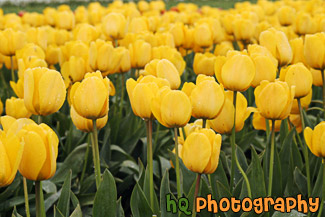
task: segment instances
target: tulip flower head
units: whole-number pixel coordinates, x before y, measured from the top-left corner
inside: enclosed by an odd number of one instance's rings
[[[322,122],[315,126],[314,130],[313,131],[310,127],[306,127],[304,131],[304,137],[307,144],[310,150],[315,156],[323,158],[325,157],[325,150],[324,139],[323,139],[325,135],[324,136],[325,128],[325,121],[322,121]]]

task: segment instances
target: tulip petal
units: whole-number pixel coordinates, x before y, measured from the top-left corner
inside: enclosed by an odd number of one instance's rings
[[[1,187],[6,186],[7,181],[9,176],[10,176],[12,170],[11,169],[10,165],[9,161],[10,162],[7,155],[6,150],[2,142],[0,140],[0,163],[1,167],[0,168],[0,185]]]

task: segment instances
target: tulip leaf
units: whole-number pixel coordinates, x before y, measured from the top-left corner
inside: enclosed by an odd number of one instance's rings
[[[51,195],[47,197],[44,202],[45,210],[47,212],[59,198],[61,194],[61,190],[55,193],[49,194]]]
[[[198,174],[194,174],[196,175],[195,179],[192,184],[192,187],[191,185],[189,192],[188,190],[188,194],[185,194],[185,196],[188,200],[189,204],[187,211],[190,212],[192,212],[193,208],[195,190],[197,178]],[[187,217],[188,215],[183,212],[182,212],[180,216],[183,217]],[[199,190],[198,195],[200,194],[200,189],[201,189],[199,186]],[[202,185],[201,181],[200,183],[200,187]],[[202,180],[202,177],[201,178]]]
[[[117,201],[117,202],[116,217],[125,217],[124,211],[122,205],[121,200],[122,202],[122,198],[120,197]]]
[[[205,198],[207,198],[207,195],[211,195],[213,200],[217,199],[213,196],[211,187],[210,187],[205,178],[202,177],[201,182],[201,194],[197,195]],[[209,212],[208,209],[209,208],[205,208],[204,210],[203,208],[199,214],[199,216],[204,217],[213,217],[213,212]]]
[[[322,195],[322,191],[323,175],[323,171],[322,166],[319,170],[319,173],[318,173],[316,181],[314,187],[312,191],[312,195],[310,196],[315,197],[321,197]],[[319,161],[321,161],[320,158]]]
[[[12,217],[22,217],[17,211],[16,206],[15,205],[12,215]]]
[[[52,182],[48,180],[44,180],[43,182],[42,180],[42,186],[43,190],[47,193],[55,193],[57,192],[57,188],[55,184]]]
[[[57,217],[64,217],[64,216],[60,210],[55,206],[54,207],[54,216]]]
[[[15,193],[17,189],[21,184],[21,182],[22,178],[17,176],[11,185],[9,185],[6,189],[1,192],[0,197],[0,201],[5,201],[5,199],[11,196]]]
[[[244,171],[246,171],[248,167],[247,160],[245,155],[241,148],[237,146],[236,151],[236,155],[239,162],[239,163]],[[237,184],[242,177],[242,175],[237,167],[238,166],[235,166],[236,170],[235,168],[235,178],[234,176],[235,180],[235,184]]]
[[[83,215],[82,216],[82,211],[79,204],[77,206],[70,216],[71,217],[82,217]]]
[[[221,182],[225,187],[229,189],[229,185],[227,177],[223,167],[223,164],[221,160],[219,160],[219,163],[217,168],[215,172],[211,174],[210,173],[211,181],[210,185],[211,183],[212,192],[214,197],[220,199],[218,194],[217,193],[217,181]]]
[[[288,117],[286,120],[285,118],[282,122],[281,120],[280,133],[280,144],[283,144],[284,143],[286,139],[288,139],[289,128],[288,127]],[[291,129],[290,133],[292,131]]]
[[[58,210],[63,214],[63,216],[67,217],[69,216],[70,202],[71,183],[71,178],[72,172],[70,169],[70,171],[67,175],[64,183],[61,190],[61,194],[56,208]],[[55,217],[57,217],[56,215]]]
[[[150,201],[150,177],[149,168],[147,167],[145,172],[144,185],[143,187],[144,193],[148,201]],[[153,207],[151,207],[155,214],[159,213],[159,205],[158,200],[155,193],[154,192],[153,198],[154,202],[153,200]],[[152,187],[155,188],[155,186]]]
[[[296,167],[294,171],[294,180],[300,191],[304,196],[307,196],[307,180],[306,178],[298,168]]]
[[[147,199],[146,198],[144,193],[138,183],[136,183],[131,196],[131,203],[130,201],[131,209],[132,213],[134,217],[152,216],[153,215],[153,211],[151,209]]]
[[[161,216],[164,217],[172,217],[179,216],[175,213],[171,212],[167,212],[167,196],[170,195],[170,199],[176,201],[178,201],[172,193],[171,194],[169,181],[169,176],[168,169],[167,171],[166,169],[161,182],[160,193],[160,202]]]
[[[282,213],[277,211],[271,216],[274,217],[302,217],[306,216],[305,214],[295,211],[297,210],[293,210],[289,213]]]
[[[93,208],[93,216],[100,217],[111,216],[115,216],[117,203],[116,204],[117,199],[117,195],[116,184],[114,178],[110,172],[106,169],[103,175],[102,181],[99,187],[95,196]]]

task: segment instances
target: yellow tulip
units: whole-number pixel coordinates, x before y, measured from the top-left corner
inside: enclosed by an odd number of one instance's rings
[[[161,11],[165,10],[165,5],[164,1],[160,0],[156,0],[154,1],[150,1],[149,4],[151,10],[154,10]]]
[[[26,44],[27,40],[26,34],[20,31],[14,31],[13,29],[9,28],[6,29],[0,32],[0,53],[6,56],[11,56],[15,55],[15,52],[20,49]]]
[[[47,67],[47,65],[46,61],[35,56],[30,56],[30,57],[23,59],[18,59],[18,76],[19,78],[23,78],[24,77],[24,73],[26,69],[30,68],[41,67]]]
[[[246,43],[250,41],[253,37],[255,32],[256,25],[250,20],[248,19],[238,18],[233,21],[233,29],[236,40],[241,40],[246,42]]]
[[[251,58],[247,55],[242,53],[236,52],[228,52],[227,58],[223,64],[215,64],[215,74],[218,80],[226,89],[234,91],[243,91],[247,90],[250,86],[255,76],[256,71],[254,63]],[[220,57],[216,60],[220,62]]]
[[[298,63],[285,68],[283,68],[280,73],[280,80],[283,81],[287,82],[289,87],[291,86],[295,86],[295,98],[299,98],[307,96],[307,95],[311,90],[313,80],[312,79],[312,75],[310,71],[302,64],[304,63]]]
[[[260,45],[266,47],[279,62],[279,65],[282,66],[289,64],[291,62],[293,55],[293,53],[287,37],[284,32],[276,30],[277,29],[271,28],[267,30],[262,32],[259,37]]]
[[[153,114],[158,121],[163,125],[170,128],[178,127],[182,127],[186,125],[190,119],[192,114],[191,103],[188,97],[184,92],[177,90],[172,90],[166,86],[161,88],[155,97],[151,100],[151,109]]]
[[[55,26],[60,29],[65,29],[70,30],[74,28],[75,24],[75,17],[72,11],[64,10],[66,11],[57,11],[55,15]]]
[[[148,43],[142,40],[136,40],[135,42],[129,45],[129,48],[131,60],[131,64],[132,68],[143,68],[151,59],[151,45]]]
[[[325,129],[325,122],[323,121],[316,125],[313,131],[310,127],[306,127],[305,129],[304,132],[304,137],[307,144],[310,150],[315,156],[323,158],[325,157],[324,140],[323,141]]]
[[[0,98],[0,116],[3,112],[3,104]]]
[[[105,35],[113,39],[120,39],[124,37],[126,30],[126,20],[123,14],[119,13],[113,13],[110,13],[103,18],[102,21],[102,30]]]
[[[175,47],[175,39],[173,35],[169,32],[164,32],[160,33],[160,32],[155,34],[155,38],[157,39],[157,46],[167,46],[173,48]]]
[[[59,45],[63,45],[67,42],[70,41],[70,40],[72,37],[71,33],[68,31],[64,29],[57,29],[54,33],[54,37],[56,45],[61,46]]]
[[[127,49],[123,47],[118,47],[117,49],[116,47],[116,52],[118,52],[121,57],[121,60],[119,65],[118,68],[117,72],[122,73],[128,72],[131,68],[131,62],[130,51]]]
[[[48,25],[53,26],[55,25],[55,19],[56,9],[55,9],[51,7],[46,7],[43,11],[44,17],[45,15],[45,20]]]
[[[44,124],[38,125],[34,123],[23,126],[18,135],[25,143],[24,150],[19,168],[19,172],[27,179],[37,181],[50,179],[54,175],[56,171],[56,161],[58,154],[58,147],[59,139],[55,133],[48,125]]]
[[[325,33],[321,32],[323,33],[318,33],[311,35],[305,35],[304,54],[307,62],[310,67],[317,69],[324,69],[325,67]]]
[[[10,81],[10,85],[17,97],[21,98],[22,100],[24,97],[24,80],[23,78],[19,78],[17,82],[16,83],[12,81]]]
[[[75,14],[75,22],[78,23],[87,23],[88,21],[88,12],[85,6],[81,5],[82,6],[78,6],[74,12]]]
[[[12,98],[6,100],[6,115],[8,115],[17,119],[22,118],[29,118],[32,114],[26,108],[24,103],[24,99],[17,98],[13,97],[10,97]]]
[[[149,29],[148,21],[146,17],[136,17],[132,19],[131,20],[128,26],[128,32],[135,33],[139,33],[148,31]]]
[[[85,132],[92,132],[93,130],[93,122],[91,119],[87,119],[81,116],[77,113],[72,104],[70,111],[70,115],[73,123],[76,127],[78,129]],[[96,120],[96,127],[98,130],[102,128],[106,125],[108,119],[108,115],[105,115],[105,116]]]
[[[224,41],[219,44],[217,44],[214,51],[214,55],[217,56],[226,56],[228,51],[230,50],[234,50],[233,44],[229,41]]]
[[[286,26],[291,25],[294,21],[296,15],[296,11],[293,7],[287,6],[286,5],[281,7],[280,7],[277,12],[277,16],[279,21],[281,25]]]
[[[75,83],[73,82],[81,81],[86,73],[86,67],[85,62],[83,58],[79,57],[71,56],[73,57],[70,57],[69,61],[64,62],[61,68],[61,73],[64,79],[67,88],[67,85],[68,87],[70,83]]]
[[[61,66],[64,62],[69,60],[71,56],[80,57],[81,57],[86,61],[84,62],[88,62],[90,50],[88,46],[84,42],[80,41],[69,41],[71,42],[67,42],[64,46],[61,47],[61,55],[59,59],[60,60],[60,64]]]
[[[301,133],[303,129],[302,128],[302,124],[300,116],[300,114],[290,114],[289,119],[290,123],[294,125],[292,126],[295,126],[298,133]],[[292,127],[291,126],[290,124],[289,127],[290,131]]]
[[[148,75],[150,74],[155,76],[156,77],[166,79],[170,84],[171,89],[178,89],[181,83],[180,77],[179,73],[176,68],[169,60],[165,59],[159,60],[155,59],[148,63],[142,73],[144,75]]]
[[[201,53],[196,53],[194,57],[193,68],[195,74],[204,74],[208,76],[213,76],[214,74],[214,65],[216,58],[217,57],[208,52],[203,54]]]
[[[121,60],[121,54],[117,52],[114,48],[111,43],[106,43],[106,42],[102,40],[98,40],[95,42],[91,42],[89,52],[89,62],[91,67],[93,71],[98,70],[102,72],[103,76],[117,72],[117,70]]]
[[[185,83],[182,89],[182,91],[186,93],[190,98],[192,106],[192,115],[196,118],[208,119],[212,119],[216,118],[219,113],[220,112],[225,100],[223,86],[218,84],[213,77],[207,76],[201,74],[197,76],[196,85],[192,85],[191,83]]]
[[[88,44],[91,42],[96,40],[99,36],[95,27],[89,24],[83,23],[85,24],[78,24],[73,30],[73,36],[74,40],[79,40],[84,42]]]
[[[0,187],[4,187],[10,185],[13,181],[15,177],[18,170],[18,168],[22,158],[24,147],[24,143],[19,141],[18,137],[14,134],[11,133],[9,134],[1,130],[0,131],[0,162],[1,166],[0,175]]]
[[[37,45],[32,43],[28,43],[22,47],[22,49],[16,51],[16,55],[17,59],[24,59],[25,62],[27,62],[30,57],[34,56],[38,58],[39,59],[45,59],[45,54],[41,47]]]
[[[316,32],[317,28],[317,26],[316,22],[311,16],[309,13],[300,11],[302,12],[300,12],[297,13],[296,18],[294,23],[295,31],[298,35],[312,34],[312,33]]]
[[[98,70],[94,73],[86,73],[84,79],[80,82],[76,82],[72,87],[70,94],[70,99],[72,99],[72,104],[77,113],[81,116],[88,119],[96,119],[104,117],[108,114],[109,106],[109,102],[110,82],[107,77],[103,78],[101,73]]]
[[[138,8],[140,12],[148,11],[149,9],[149,3],[147,1],[141,0],[137,3]]]
[[[304,52],[304,45],[303,38],[299,37],[301,38],[297,38],[290,40],[290,44],[293,52],[293,57],[291,63],[292,64],[298,63],[301,62],[306,66],[307,66],[306,57],[305,59]]]
[[[300,98],[301,105],[303,109],[307,109],[309,106],[311,102],[312,98],[312,88],[309,93],[304,97]],[[294,99],[291,110],[291,112],[289,113],[294,114],[300,114],[299,110],[298,103],[297,99]]]
[[[257,110],[253,115],[252,124],[255,130],[261,130],[266,131],[266,120]],[[281,127],[281,124],[282,120],[277,120],[276,119],[275,124],[274,132],[279,132]],[[272,121],[268,119],[270,130],[272,129]]]
[[[173,35],[176,48],[177,47],[179,47],[183,45],[185,39],[184,30],[184,24],[180,22],[176,22],[178,23],[173,24],[170,28],[169,30],[172,35]]]
[[[228,13],[224,14],[221,18],[221,23],[225,30],[227,34],[232,35],[234,30],[233,29],[233,22],[235,18],[235,15],[232,13]]]
[[[195,29],[193,28],[191,28],[185,25],[184,28],[184,40],[183,45],[182,45],[184,49],[189,50],[193,48],[194,46],[194,35]]]
[[[42,68],[39,67],[31,69],[27,69],[24,74],[24,100],[27,110],[33,114],[38,115],[48,115],[56,112],[60,109],[63,104],[65,100],[66,94],[65,85],[62,77],[60,73],[54,70],[50,70],[47,68]]]
[[[201,24],[199,24],[195,26],[194,35],[194,43],[200,47],[204,48],[208,48],[208,47],[212,46],[213,42],[213,37],[211,29],[209,25],[205,23]]]
[[[167,86],[169,87],[169,82],[165,79],[157,78],[151,75],[147,75],[149,76],[139,77],[137,81],[133,80],[132,78],[127,80],[126,85],[127,90],[132,109],[135,115],[144,119],[153,119],[154,117],[151,108],[151,102],[154,97],[158,92],[160,87]]]
[[[323,86],[322,75],[321,70],[317,70],[312,68],[310,68],[311,74],[312,72],[313,81],[313,85],[322,87]]]
[[[18,69],[18,65],[16,56],[13,56],[13,65],[11,62],[11,57],[7,56],[4,56],[4,60],[6,68],[9,69],[14,68],[12,69],[16,70]]]
[[[211,128],[217,132],[222,134],[231,133],[233,127],[234,121],[234,115],[233,96],[233,92],[231,91],[226,91],[225,94],[225,101],[223,106],[220,112],[216,118],[212,120],[208,120],[208,123]],[[245,97],[240,92],[237,94],[236,103],[236,123],[235,128],[236,132],[237,132],[241,131],[244,126],[245,121],[249,116],[252,111],[250,108],[247,108],[247,101]]]
[[[295,86],[291,86],[290,89],[286,82],[279,81],[271,82],[264,80],[260,84],[255,90],[254,92],[256,105],[258,110],[264,118],[275,120],[283,120],[289,116],[293,101],[295,94]]]
[[[46,28],[42,27],[37,27],[39,28],[30,28],[26,31],[27,41],[27,42],[32,43],[33,43],[39,46],[44,50],[46,50],[48,43],[48,31]]]
[[[182,159],[186,167],[190,170],[197,173],[202,173],[209,174],[213,173],[216,169],[218,165],[219,161],[219,157],[222,139],[220,134],[215,134],[212,130],[208,129],[202,129],[191,133],[186,139],[182,148],[181,153]]]
[[[49,45],[47,48],[45,53],[46,57],[45,59],[48,64],[50,65],[54,65],[58,63],[59,63],[59,58],[61,54],[62,56],[61,51],[60,47],[59,47],[55,45]]]
[[[174,48],[173,48],[166,46],[160,46],[158,47],[154,47],[152,50],[152,59],[166,59],[173,63],[175,67],[176,67],[179,73],[179,75],[182,75],[184,71],[186,64],[181,54]]]

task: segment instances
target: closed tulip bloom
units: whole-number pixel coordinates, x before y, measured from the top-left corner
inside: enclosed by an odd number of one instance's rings
[[[197,78],[195,86],[188,83],[183,86],[182,90],[189,95],[191,101],[192,107],[192,115],[196,118],[208,119],[212,119],[216,118],[219,113],[220,112],[225,100],[223,86],[218,84],[213,77],[211,77],[200,74]]]
[[[254,55],[251,57],[255,65],[256,73],[251,85],[254,87],[258,86],[262,80],[274,81],[276,77],[276,73],[277,69],[275,65],[273,63],[270,57],[265,56],[261,55]]]
[[[181,83],[180,76],[180,75],[176,68],[169,60],[165,59],[160,60],[154,59],[156,60],[153,60],[147,64],[143,73],[146,75],[150,74],[156,76],[156,77],[166,79],[170,84],[171,89],[178,89]]]
[[[148,43],[142,40],[138,40],[133,43],[129,45],[129,48],[131,60],[131,64],[132,68],[143,68],[151,59],[151,45]]]
[[[279,81],[271,82],[265,80],[261,82],[261,84],[256,88],[254,92],[256,105],[258,110],[264,118],[275,120],[283,120],[289,116],[293,101],[295,94],[295,86],[291,86],[290,89],[286,82]]]
[[[45,28],[40,27],[36,28],[30,28],[26,31],[27,41],[27,42],[36,44],[42,48],[44,50],[46,50],[48,43],[48,30]]]
[[[17,98],[13,97],[10,97],[12,98],[6,100],[6,114],[17,119],[22,118],[29,118],[32,114],[26,108],[24,103],[24,99]]]
[[[266,120],[257,110],[253,115],[252,124],[255,130],[261,130],[266,131]],[[281,127],[281,124],[282,120],[276,120],[275,122],[275,126],[274,130],[275,132],[279,132]],[[270,120],[268,120],[270,129],[272,129],[272,121]]]
[[[177,90],[172,90],[168,87],[162,87],[156,95],[151,102],[151,107],[153,114],[158,121],[163,125],[170,128],[178,127],[182,127],[186,125],[190,119],[192,114],[191,103],[188,96],[184,92]]]
[[[209,25],[205,23],[201,24],[199,24],[195,26],[194,35],[194,43],[200,47],[204,48],[208,48],[208,47],[212,46],[213,42],[213,37],[211,29]]]
[[[208,52],[203,54],[201,53],[196,53],[194,57],[193,68],[195,74],[204,74],[208,76],[213,76],[214,74],[214,65],[216,58],[217,57]]]
[[[26,44],[27,40],[26,34],[20,31],[14,31],[13,29],[9,28],[6,29],[0,32],[0,53],[6,56],[11,56],[15,55],[15,52],[20,49]]]
[[[144,119],[153,119],[154,117],[151,108],[151,102],[158,92],[160,87],[167,86],[169,86],[169,82],[165,79],[163,79],[157,78],[151,75],[147,75],[149,76],[141,77],[136,81],[132,79],[133,78],[127,80],[126,85],[127,91],[130,101],[132,109],[135,115]]]
[[[290,40],[290,44],[293,52],[293,57],[291,63],[292,64],[293,64],[301,62],[306,66],[307,66],[306,57],[305,59],[304,52],[304,45],[303,38],[299,37],[300,38],[297,38]]]
[[[45,59],[45,54],[43,50],[40,46],[37,45],[32,43],[28,43],[23,46],[22,49],[16,51],[16,55],[17,59],[23,59],[25,63],[26,62],[30,61],[29,58],[34,57],[32,58],[36,57],[39,59]]]
[[[19,165],[21,161],[24,148],[24,143],[19,141],[18,137],[14,134],[10,133],[10,134],[4,132],[4,131],[0,130],[0,162],[1,166],[0,175],[0,187],[4,187],[10,185],[13,181],[15,177],[18,170]]]
[[[212,120],[208,120],[209,126],[218,133],[223,134],[231,133],[233,127],[234,119],[233,93],[232,91],[226,91],[225,94],[225,101],[223,106],[220,112],[216,118]],[[245,97],[240,93],[238,93],[236,100],[236,123],[235,128],[236,132],[237,132],[241,131],[244,126],[245,121],[249,116],[252,111],[252,109],[248,108],[247,105],[247,101]]]
[[[139,33],[148,31],[149,29],[148,21],[146,17],[136,17],[132,19],[131,20],[128,26],[128,32],[135,33]]]
[[[59,47],[55,45],[49,45],[46,50],[45,55],[46,53],[46,59],[45,57],[46,62],[50,65],[54,65],[58,63],[59,63],[59,59],[60,55],[63,55],[59,53],[62,51],[61,50],[60,47]]]
[[[84,42],[88,44],[91,42],[96,40],[99,36],[95,27],[89,24],[78,24],[73,30],[73,37],[75,40],[79,40]]]
[[[102,21],[102,30],[105,35],[113,39],[120,39],[124,37],[126,30],[126,20],[123,14],[112,12],[114,13],[110,13],[103,18]]]
[[[130,52],[127,48],[123,47],[118,47],[117,49],[116,47],[116,52],[118,52],[121,57],[121,60],[119,65],[118,68],[117,72],[122,73],[128,72],[131,68],[131,61]]]
[[[98,70],[102,72],[103,76],[105,76],[112,73],[115,73],[118,68],[119,64],[121,60],[121,54],[117,52],[114,48],[111,43],[106,43],[106,42],[102,40],[98,40],[95,42],[91,42],[89,52],[89,62],[91,67],[93,71]]]
[[[219,44],[217,44],[214,51],[214,55],[217,56],[226,56],[228,51],[230,50],[234,50],[233,44],[229,41],[224,41]]]
[[[323,33],[318,33],[311,35],[305,35],[304,54],[307,62],[310,67],[317,69],[324,69],[325,67],[325,33],[321,32]]]
[[[137,5],[140,12],[143,12],[149,10],[149,3],[146,1],[142,0],[138,2]]]
[[[75,24],[75,17],[72,11],[57,11],[55,15],[55,26],[60,29],[65,29],[70,30],[74,28]]]
[[[212,130],[208,129],[202,129],[191,133],[186,139],[182,148],[181,152],[182,159],[186,167],[190,170],[194,172],[202,174],[202,173],[209,174],[213,173],[216,169],[218,165],[219,161],[219,157],[221,145],[221,134],[215,134]]]
[[[315,156],[323,158],[325,157],[324,139],[325,125],[325,121],[323,121],[317,125],[316,126],[313,131],[310,127],[306,127],[304,131],[304,137],[307,144],[310,150]]]
[[[33,56],[23,59],[18,59],[18,76],[19,78],[23,78],[24,77],[24,73],[26,69],[38,67],[46,67],[48,66],[45,60],[39,58],[35,56]]]
[[[66,93],[65,85],[62,77],[60,73],[54,70],[50,70],[47,68],[42,68],[39,67],[35,68],[26,70],[24,76],[24,100],[27,110],[33,114],[38,115],[48,115],[57,112],[61,107],[65,101]]]
[[[292,50],[287,37],[284,32],[276,30],[277,29],[271,28],[261,33],[259,38],[260,44],[261,45],[267,48],[272,54],[279,62],[279,65],[282,66],[289,64],[291,62],[293,55]]]
[[[301,63],[297,63],[297,64],[292,65],[280,71],[280,80],[283,81],[287,82],[289,87],[291,86],[295,86],[295,98],[299,98],[307,96],[307,94],[311,91],[312,83],[312,75],[310,71]]]
[[[218,80],[226,89],[234,91],[243,91],[247,90],[250,86],[255,76],[256,71],[255,66],[251,58],[247,55],[240,53],[232,53],[228,52],[228,56],[226,60],[223,65],[221,64],[215,64],[215,73]]]
[[[184,40],[183,45],[182,45],[184,49],[189,50],[193,48],[194,46],[194,35],[195,29],[193,28],[187,27],[189,26],[184,26]]]
[[[294,25],[295,29],[295,32],[299,35],[311,34],[315,32],[316,32],[317,26],[317,25],[315,21],[308,12],[299,12],[296,17]]]
[[[286,26],[290,25],[294,22],[296,14],[296,10],[292,7],[288,6],[285,5],[280,8],[279,9],[277,13],[278,19],[281,25]]]
[[[18,135],[21,140],[25,142],[24,150],[19,168],[19,172],[26,178],[30,180],[38,181],[50,179],[54,175],[56,171],[56,161],[58,153],[58,147],[59,139],[55,133],[48,125],[44,124],[38,125],[34,123],[23,126]]]
[[[184,24],[180,22],[178,22],[171,26],[171,27],[169,31],[170,31],[174,38],[176,48],[177,47],[181,47],[184,42],[185,38],[184,31]]]
[[[88,21],[88,12],[85,6],[81,5],[76,8],[74,12],[75,16],[75,22],[78,23],[87,23]]]
[[[307,109],[309,106],[311,102],[312,98],[312,88],[309,93],[304,97],[300,98],[301,105],[303,109]],[[291,110],[291,112],[289,113],[294,114],[300,114],[299,107],[298,108],[298,103],[297,99],[294,99]]]
[[[231,13],[226,13],[226,15],[225,13],[223,17],[222,15],[221,21],[222,25],[224,28],[227,34],[232,35],[234,30],[233,27],[233,22],[236,16],[235,14]]]
[[[70,113],[71,119],[76,128],[84,132],[92,132],[93,128],[93,122],[91,119],[87,119],[81,116],[77,113],[72,105],[70,109]],[[105,115],[105,116],[96,120],[96,127],[98,130],[104,127],[106,124],[108,120],[108,115]]]
[[[256,26],[252,21],[248,19],[238,18],[239,19],[235,19],[233,23],[234,35],[237,41],[238,40],[248,41],[253,38],[255,31]]]
[[[103,78],[100,72],[98,71],[94,73],[87,73],[84,78],[81,82],[76,82],[72,87],[70,94],[71,94],[70,98],[72,99],[72,104],[77,113],[81,116],[88,119],[92,119],[92,120],[104,117],[108,114],[109,106],[109,101],[110,83],[107,77]]]
[[[51,7],[46,7],[43,11],[44,17],[45,15],[45,20],[48,25],[53,26],[55,25],[55,19],[56,9],[55,9]]]
[[[17,97],[21,98],[22,100],[24,97],[24,80],[23,78],[19,78],[17,82],[10,81],[10,85]]]
[[[310,68],[311,74],[312,72],[313,81],[313,85],[316,86],[322,87],[323,86],[322,75],[321,70],[317,70],[312,68]]]
[[[86,67],[85,62],[83,58],[79,57],[71,56],[73,57],[70,57],[69,61],[64,62],[61,68],[61,73],[64,79],[67,88],[67,85],[68,87],[70,83],[75,83],[73,82],[81,81],[86,73]]]

